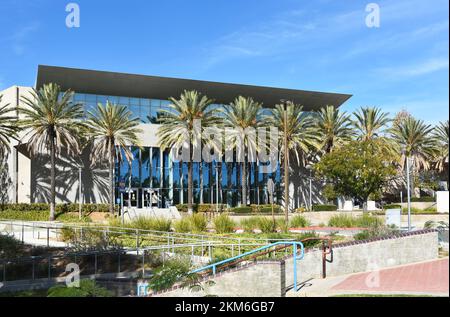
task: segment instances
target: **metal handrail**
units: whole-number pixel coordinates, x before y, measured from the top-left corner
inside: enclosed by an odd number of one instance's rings
[[[206,234],[182,233],[173,232],[131,228],[123,227],[109,226],[94,224],[84,223],[86,224],[60,223],[39,222],[31,221],[16,220],[6,219],[0,219],[0,223],[9,224],[14,222],[23,225],[28,226],[32,226],[36,228],[52,228],[59,229],[63,227],[74,228],[85,228],[106,229],[112,232],[111,229],[115,230],[114,229],[126,231],[134,231],[138,230],[140,233],[153,234],[158,234],[173,237],[177,237],[185,239],[196,240],[215,239],[235,241],[252,241],[259,242],[264,241],[266,244],[270,241],[275,241],[279,240],[284,241],[291,240],[289,239],[282,239],[252,238],[244,237],[236,238],[232,237],[218,236]]]
[[[295,291],[298,291],[297,284],[297,261],[303,259],[304,255],[304,246],[302,242],[296,241],[279,241],[253,250],[218,262],[194,270],[189,273],[197,273],[205,271],[211,269],[214,276],[216,274],[217,266],[225,264],[250,255],[260,252],[278,245],[292,245],[293,251],[293,260],[294,282],[294,287]],[[300,256],[297,255],[298,251],[297,250],[297,246],[301,247],[300,248]]]

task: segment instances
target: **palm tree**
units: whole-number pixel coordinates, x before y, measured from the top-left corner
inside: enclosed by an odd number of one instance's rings
[[[79,142],[81,131],[84,126],[82,121],[84,113],[82,105],[77,103],[72,103],[73,92],[69,90],[63,93],[57,84],[50,83],[45,85],[39,90],[34,90],[30,93],[30,97],[22,96],[22,101],[24,105],[19,107],[19,111],[24,117],[20,122],[21,127],[26,131],[25,138],[28,138],[28,148],[32,154],[45,151],[50,154],[50,161],[51,165],[50,174],[50,221],[55,220],[55,198],[56,194],[55,185],[55,165],[56,156],[60,154],[63,149],[69,153],[74,153],[78,154],[80,151]]]
[[[270,126],[277,127],[280,132],[280,138],[279,138],[282,157],[289,163],[289,159],[290,153],[295,154],[297,159],[297,163],[305,165],[309,153],[320,148],[321,144],[321,138],[315,127],[315,123],[313,119],[308,113],[303,111],[301,106],[288,101],[287,106],[283,105],[276,105],[269,117],[265,118]],[[285,189],[286,222],[288,220],[289,192]],[[285,170],[284,184],[289,185],[289,172]],[[288,153],[285,153],[285,149],[284,142],[286,136]]]
[[[97,156],[108,158],[109,166],[109,212],[114,215],[114,174],[115,158],[122,162],[122,151],[128,162],[132,162],[133,156],[128,146],[133,145],[140,147],[140,141],[138,135],[142,130],[138,128],[139,122],[139,118],[132,118],[132,112],[126,106],[116,105],[107,101],[106,105],[98,104],[95,111],[87,113],[88,118],[86,124],[87,136],[90,137],[93,144],[92,152]]]
[[[436,167],[440,173],[444,170],[446,163],[448,164],[449,150],[449,120],[444,122],[440,122],[438,126],[435,127],[433,136],[437,142],[439,148],[438,155],[436,161]]]
[[[408,159],[412,160],[412,171],[415,173],[422,169],[424,170],[428,170],[433,159],[436,153],[436,142],[432,135],[433,129],[431,125],[427,125],[421,120],[416,120],[414,117],[410,116],[393,125],[391,132],[393,142],[397,144],[397,148],[401,151],[401,155],[399,163],[401,171],[403,171]]]
[[[180,99],[170,98],[171,103],[168,109],[165,109],[160,112],[160,118],[159,122],[161,125],[158,129],[157,135],[159,140],[158,143],[162,150],[170,148],[181,149],[187,141],[189,144],[189,159],[186,158],[188,166],[188,213],[193,214],[193,153],[194,147],[200,146],[197,142],[198,138],[197,131],[195,127],[195,121],[200,119],[202,128],[212,126],[219,122],[218,118],[215,114],[217,110],[213,107],[209,106],[214,102],[206,96],[202,96],[198,91],[185,91],[181,94]]]
[[[361,107],[358,111],[353,113],[356,119],[353,122],[353,124],[356,129],[358,133],[358,139],[365,141],[380,137],[382,137],[382,133],[386,131],[387,126],[392,120],[388,117],[388,113],[381,112],[380,108]]]
[[[316,118],[316,131],[320,134],[322,142],[321,149],[326,153],[330,153],[334,147],[344,144],[352,139],[354,132],[352,128],[352,122],[349,115],[345,112],[342,112],[333,106],[327,105],[318,112]]]
[[[249,156],[255,154],[256,146],[255,138],[253,138],[249,135],[248,130],[253,128],[256,129],[262,126],[262,122],[260,119],[260,113],[262,108],[261,104],[248,97],[239,96],[228,106],[224,107],[222,111],[224,116],[223,121],[224,126],[233,132],[225,136],[229,141],[225,143],[232,149],[236,149],[241,162],[241,180],[242,196],[241,202],[243,205],[247,205],[247,165]]]
[[[9,104],[1,105],[2,99],[2,95],[0,95],[0,163],[4,154],[10,152],[10,139],[17,139],[18,135],[19,127],[17,123],[17,116],[12,113],[16,110],[14,108],[10,108]]]

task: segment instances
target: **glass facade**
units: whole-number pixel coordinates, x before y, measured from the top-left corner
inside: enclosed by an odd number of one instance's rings
[[[116,163],[115,172],[116,196],[117,200],[123,195],[124,204],[140,208],[147,207],[153,204],[163,207],[187,202],[187,188],[188,170],[187,163],[171,162],[167,152],[162,153],[158,147],[144,147],[140,149],[136,147],[131,147],[133,158],[131,164],[126,161]],[[193,163],[194,203],[219,203],[237,207],[241,202],[242,189],[241,182],[241,163],[234,162],[230,163],[223,162],[219,164],[215,162],[209,163]],[[99,102],[104,104],[108,101],[127,106],[132,112],[134,116],[139,118],[142,123],[156,123],[159,112],[163,109],[168,109],[169,101],[165,100],[126,97],[76,93],[73,101],[84,104],[86,113],[93,110]],[[267,191],[267,182],[271,177],[276,185],[275,202],[281,202],[281,176],[279,165],[275,173],[259,173],[258,163],[247,163],[248,204],[269,204],[269,197]],[[221,107],[221,105],[213,103],[212,107]],[[156,194],[157,201],[151,197]]]
[[[136,147],[130,147],[134,157],[131,163],[124,161],[116,164],[115,172],[117,188],[116,195],[120,196],[119,187],[125,188],[126,192],[124,198],[125,204],[128,204],[128,189],[131,189],[131,206],[140,208],[149,206],[149,193],[156,193],[158,199],[157,206],[164,207],[187,202],[187,188],[188,170],[187,163],[177,162],[172,162],[168,152],[161,153],[160,149],[155,147],[144,147],[140,149]],[[241,163],[234,162],[230,163],[203,162],[201,163],[193,163],[193,181],[194,203],[216,203],[218,197],[218,203],[236,207],[241,201]],[[267,181],[272,178],[276,186],[275,200],[281,199],[281,190],[280,186],[281,178],[279,165],[275,173],[258,173],[258,163],[248,163],[247,169],[248,197],[250,204],[268,204]]]
[[[108,101],[112,103],[123,105],[127,106],[134,116],[140,119],[142,123],[156,123],[158,117],[158,113],[163,109],[167,109],[170,102],[167,100],[136,98],[120,96],[110,96],[90,94],[76,93],[74,95],[74,102],[85,104],[85,112],[91,111],[95,109],[98,103],[104,104]]]

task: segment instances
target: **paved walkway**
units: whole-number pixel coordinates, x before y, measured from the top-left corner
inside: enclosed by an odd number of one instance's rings
[[[310,281],[297,293],[290,291],[286,296],[314,297],[332,296],[343,294],[373,294],[394,295],[399,294],[418,295],[449,296],[449,257],[442,259],[388,268],[377,271],[353,274],[329,278],[323,280],[319,279],[315,279]]]

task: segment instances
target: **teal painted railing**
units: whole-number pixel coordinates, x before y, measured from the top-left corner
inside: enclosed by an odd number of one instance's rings
[[[215,263],[196,269],[189,273],[199,273],[211,269],[214,276],[216,273],[217,267],[227,263],[229,263],[244,257],[266,250],[278,245],[292,245],[293,251],[293,262],[294,284],[294,290],[298,292],[297,281],[297,261],[303,259],[304,255],[304,246],[302,242],[294,241],[279,241],[281,242],[276,242],[253,250]],[[300,254],[298,254],[298,247],[300,247]]]

